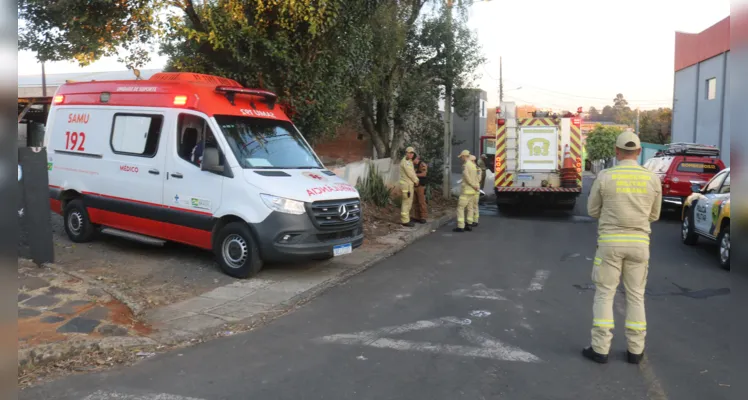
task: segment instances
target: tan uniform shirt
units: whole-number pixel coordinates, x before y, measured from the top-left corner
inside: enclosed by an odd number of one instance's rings
[[[599,219],[598,236],[598,244],[627,245],[639,243],[649,243],[649,236],[651,232],[651,223],[659,219],[661,210],[662,194],[661,183],[657,175],[638,165],[637,161],[629,160],[623,160],[615,167],[601,171],[592,186],[588,201],[588,212],[590,216]]]
[[[400,166],[400,182],[403,192],[414,186],[414,184],[420,182],[415,172],[412,160],[408,160],[405,156],[401,161]]]
[[[478,172],[476,165],[472,161],[467,161],[463,167],[461,190],[461,194],[466,195],[473,195],[478,193],[478,189],[477,189],[479,185],[477,172]]]

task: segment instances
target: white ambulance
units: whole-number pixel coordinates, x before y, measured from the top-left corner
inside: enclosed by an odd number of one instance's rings
[[[45,140],[48,156],[50,203],[53,210],[63,215],[66,232],[74,242],[87,242],[99,232],[153,244],[172,241],[212,250],[223,270],[232,277],[246,278],[258,272],[265,261],[287,261],[297,259],[322,259],[349,253],[363,242],[362,217],[359,195],[355,188],[325,168],[304,138],[277,104],[275,95],[267,91],[244,88],[234,80],[207,75],[188,73],[159,73],[147,80],[68,83],[61,86],[55,94],[48,118]]]

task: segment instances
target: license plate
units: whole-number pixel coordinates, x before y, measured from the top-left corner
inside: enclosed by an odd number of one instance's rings
[[[533,180],[535,178],[531,175],[519,175],[518,174],[517,179],[521,181],[529,180]]]
[[[352,245],[349,243],[345,244],[339,245],[334,246],[333,250],[334,256],[339,256],[352,253]]]

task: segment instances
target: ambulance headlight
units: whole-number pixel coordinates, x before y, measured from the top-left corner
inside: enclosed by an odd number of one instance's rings
[[[272,210],[284,213],[293,214],[297,215],[304,214],[306,211],[304,204],[304,202],[288,199],[266,194],[260,194],[261,197],[266,206]]]

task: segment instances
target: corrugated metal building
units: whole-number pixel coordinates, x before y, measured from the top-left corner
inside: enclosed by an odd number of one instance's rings
[[[727,166],[730,160],[730,114],[729,109],[730,71],[748,70],[748,66],[738,67],[730,58],[730,18],[728,17],[703,31],[695,34],[676,32],[675,43],[675,67],[672,135],[672,142],[692,142],[717,146],[721,149],[721,157]]]

